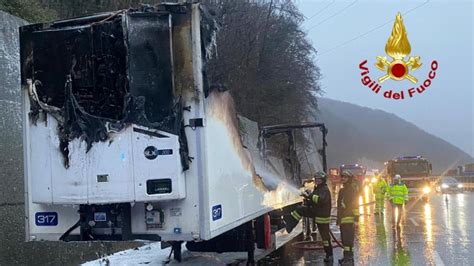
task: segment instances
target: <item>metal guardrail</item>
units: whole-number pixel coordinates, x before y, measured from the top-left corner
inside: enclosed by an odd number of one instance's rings
[[[463,186],[464,190],[473,191],[474,191],[474,183],[460,183],[464,185]]]
[[[464,190],[474,191],[474,176],[467,176],[463,175],[461,176],[454,176],[454,177],[459,183],[463,184]]]
[[[472,175],[456,175],[451,177],[455,178],[461,185],[462,183],[464,190],[469,191],[474,191],[474,176]],[[442,176],[432,176],[429,178],[433,181],[439,180],[438,179]]]
[[[463,183],[470,184],[474,184],[474,176],[453,176],[458,182]]]

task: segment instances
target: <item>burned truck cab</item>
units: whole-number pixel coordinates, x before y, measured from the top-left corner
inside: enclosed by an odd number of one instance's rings
[[[61,237],[75,239],[71,232],[81,231],[75,237],[81,240],[98,239],[124,239],[132,237],[132,223],[133,212],[142,212],[146,220],[142,227],[161,228],[164,223],[164,214],[156,202],[182,199],[186,198],[185,172],[189,167],[191,159],[185,129],[189,119],[202,119],[202,89],[197,62],[201,59],[191,41],[192,27],[199,31],[199,23],[192,25],[193,16],[199,16],[199,6],[186,4],[182,5],[164,5],[131,9],[45,24],[28,25],[20,28],[21,62],[24,120],[25,172],[26,180],[30,238],[50,239],[43,232],[69,232]],[[139,201],[144,208],[132,208]]]

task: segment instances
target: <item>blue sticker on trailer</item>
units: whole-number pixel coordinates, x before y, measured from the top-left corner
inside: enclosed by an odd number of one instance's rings
[[[39,212],[35,213],[35,222],[36,226],[57,226],[58,224],[58,216],[57,212]]]
[[[105,212],[95,212],[94,215],[94,221],[97,222],[103,222],[107,221],[107,216]]]
[[[214,221],[218,220],[222,218],[222,207],[219,203],[219,205],[216,205],[212,207],[212,220]]]

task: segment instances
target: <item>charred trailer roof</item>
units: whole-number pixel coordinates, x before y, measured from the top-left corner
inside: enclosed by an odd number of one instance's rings
[[[177,36],[177,44],[173,45],[173,31],[184,36],[185,29],[190,27],[191,4],[163,4],[153,7],[148,6],[138,9],[131,9],[80,18],[69,19],[47,24],[36,24],[20,27],[21,80],[23,88],[34,87],[30,92],[31,107],[30,117],[35,124],[41,113],[49,113],[59,121],[58,133],[67,160],[67,143],[75,138],[81,137],[88,143],[88,150],[94,142],[106,141],[111,124],[114,129],[122,129],[128,124],[137,124],[179,135],[183,134],[181,98],[183,83],[189,79],[189,67],[182,67],[184,61],[189,61],[190,48],[185,37]],[[178,74],[179,92],[175,90],[174,56],[183,73]]]
[[[22,83],[26,85],[26,80],[31,78],[35,83],[39,99],[45,103],[60,108],[65,106],[67,75],[71,76],[72,92],[79,105],[90,115],[116,120],[124,119],[125,95],[129,93],[132,97],[145,97],[145,113],[150,122],[159,122],[169,115],[173,99],[172,51],[171,40],[171,20],[169,12],[152,10],[130,10],[107,14],[56,22],[51,24],[37,24],[21,28],[21,49]]]

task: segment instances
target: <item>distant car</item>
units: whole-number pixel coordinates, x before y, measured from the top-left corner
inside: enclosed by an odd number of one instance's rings
[[[438,192],[445,193],[454,193],[463,192],[463,185],[458,182],[455,178],[447,176],[440,178],[438,182],[437,183],[436,189]]]

